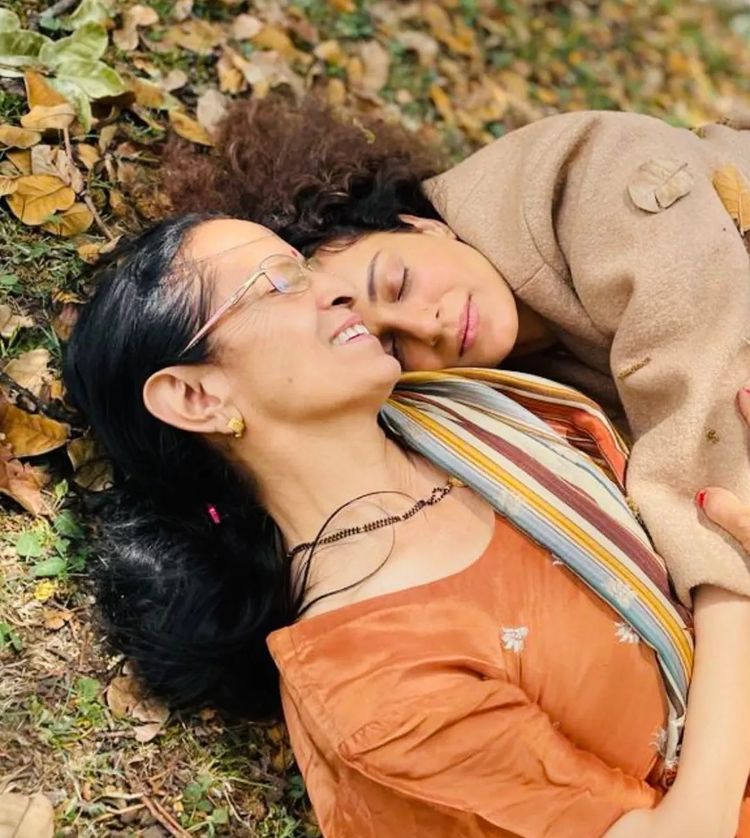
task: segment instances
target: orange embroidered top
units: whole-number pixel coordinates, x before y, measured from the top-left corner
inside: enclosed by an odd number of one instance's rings
[[[602,835],[626,810],[655,806],[662,794],[648,782],[658,762],[667,706],[654,654],[614,612],[561,564],[503,519],[497,516],[494,536],[482,555],[465,569],[444,578],[323,613],[271,634],[267,642],[281,674],[284,710],[293,748],[325,838],[511,838],[583,838]]]

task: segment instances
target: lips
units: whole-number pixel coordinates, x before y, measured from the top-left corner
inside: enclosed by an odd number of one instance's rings
[[[331,342],[342,332],[348,328],[361,324],[363,322],[361,317],[357,315],[352,315],[339,326],[331,335],[328,342]]]
[[[478,311],[470,294],[467,301],[460,318],[458,331],[459,339],[459,357],[463,356],[474,344],[478,330],[478,324],[479,320]]]

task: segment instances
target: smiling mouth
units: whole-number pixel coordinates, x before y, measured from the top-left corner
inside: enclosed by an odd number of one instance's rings
[[[365,327],[363,323],[357,323],[342,330],[330,341],[333,346],[343,345],[359,337],[366,336],[371,336],[369,330]]]

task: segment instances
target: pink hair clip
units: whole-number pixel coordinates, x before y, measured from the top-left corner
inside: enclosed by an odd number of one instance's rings
[[[212,504],[206,504],[206,510],[213,523],[218,526],[221,522],[221,517],[216,507]]]

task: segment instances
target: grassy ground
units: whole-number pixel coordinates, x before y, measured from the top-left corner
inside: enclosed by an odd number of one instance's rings
[[[750,9],[689,0],[577,0],[566,4],[528,0],[460,0],[364,3],[357,0],[299,0],[295,3],[156,0],[159,21],[143,29],[137,50],[109,49],[105,59],[120,71],[158,80],[179,69],[188,79],[174,94],[191,115],[201,93],[218,86],[226,96],[253,94],[246,82],[221,74],[218,63],[228,47],[251,65],[273,50],[277,68],[286,68],[300,89],[314,87],[331,101],[361,112],[382,111],[427,139],[444,143],[456,157],[526,122],[560,110],[587,108],[634,109],[690,126],[750,107]],[[119,711],[104,696],[109,683],[123,673],[123,660],[110,656],[96,627],[86,581],[87,521],[65,447],[32,460],[47,472],[48,515],[31,516],[6,497],[0,507],[0,792],[43,793],[55,804],[57,836],[108,836],[219,835],[299,838],[318,834],[282,728],[235,724],[211,712],[156,721],[147,712]],[[96,225],[82,238],[63,238],[21,223],[3,203],[0,207],[0,303],[33,318],[34,325],[0,341],[0,368],[36,348],[50,352],[39,402],[53,412],[65,411],[56,377],[68,319],[86,295],[82,242],[95,249],[107,240]],[[91,198],[111,234],[127,229],[133,204],[148,215],[158,211],[158,201],[147,204],[128,192],[123,163],[154,167],[168,125],[165,110],[143,108],[116,112],[114,140],[89,181]],[[0,77],[0,122],[16,124],[28,108],[22,82]],[[179,16],[205,40],[187,47],[169,42]],[[232,25],[242,13],[257,16],[266,34],[240,38]],[[8,3],[26,26],[48,3],[29,1]],[[105,123],[95,121],[84,142],[97,143]],[[123,4],[111,3],[111,25],[118,26]],[[9,157],[0,143],[0,164]],[[7,379],[0,386],[13,395]]]

